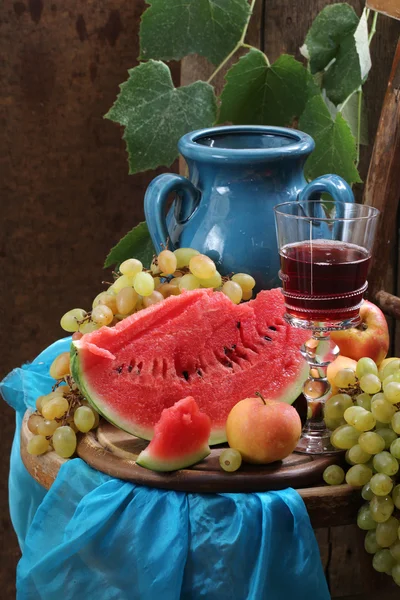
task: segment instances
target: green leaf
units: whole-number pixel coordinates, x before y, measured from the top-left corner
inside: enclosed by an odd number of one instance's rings
[[[141,222],[123,237],[110,251],[104,263],[104,269],[115,265],[119,266],[123,261],[129,258],[135,258],[141,261],[145,268],[149,268],[155,251],[148,229],[146,222]]]
[[[216,117],[216,101],[213,87],[201,80],[190,85],[178,88],[174,87],[169,68],[163,62],[149,61],[129,70],[129,79],[120,86],[121,91],[112,107],[105,117],[126,127],[123,137],[126,142],[129,158],[129,170],[131,174],[161,166],[170,166],[178,156],[177,143],[180,137],[189,131],[213,125]]]
[[[306,177],[311,180],[321,175],[332,173],[338,174],[350,184],[361,181],[355,164],[356,156],[356,143],[349,126],[341,114],[337,113],[334,121],[321,95],[313,97],[309,100],[299,122],[299,129],[309,134],[314,138],[316,146],[314,151],[308,159],[305,166]]]
[[[355,93],[351,95],[344,105],[335,106],[326,96],[324,89],[322,95],[332,118],[334,121],[339,111],[347,122],[354,137],[357,139],[358,133],[358,111],[359,93]],[[360,145],[368,145],[368,126],[367,122],[364,98],[362,96],[361,103],[361,115],[360,138]]]
[[[147,3],[151,5],[142,16],[140,31],[140,59],[145,60],[151,58],[163,60],[178,60],[192,53],[197,53],[207,58],[213,63],[217,65],[233,50],[240,38],[248,18],[250,10],[248,0],[148,0]]]
[[[314,95],[320,93],[319,89],[315,83],[312,76],[302,64],[289,55],[282,55],[270,66],[264,53],[256,49],[252,49],[230,68],[226,75],[226,83],[221,95],[221,104],[219,122],[229,121],[235,124],[296,125],[297,121],[304,109],[308,99]]]
[[[330,100],[336,105],[341,103],[357,89],[364,81],[371,67],[371,61],[369,51],[367,19],[364,13],[360,20],[352,8],[347,4],[334,4],[324,8],[315,19],[306,37],[305,43],[301,50],[302,54],[310,60],[310,68],[312,73],[324,71],[322,83]]]

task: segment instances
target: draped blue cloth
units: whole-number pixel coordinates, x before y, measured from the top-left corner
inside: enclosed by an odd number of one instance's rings
[[[194,494],[152,489],[115,479],[91,468],[80,459],[69,460],[62,467],[53,486],[46,492],[27,472],[20,458],[19,439],[22,417],[27,407],[33,407],[37,396],[49,392],[53,381],[48,374],[50,364],[56,355],[69,349],[70,337],[56,342],[39,355],[33,362],[11,372],[1,384],[2,396],[16,411],[16,432],[11,455],[9,486],[10,513],[22,552],[17,571],[17,600],[30,600],[164,600],[330,600],[314,534],[302,498],[292,489],[274,492],[246,494]]]

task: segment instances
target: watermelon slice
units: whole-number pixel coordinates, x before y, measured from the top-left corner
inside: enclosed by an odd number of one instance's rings
[[[72,374],[81,391],[99,412],[120,428],[145,439],[151,439],[163,409],[170,407],[177,401],[189,395],[194,397],[200,409],[212,419],[210,443],[226,442],[225,423],[231,408],[239,401],[258,391],[269,398],[292,403],[301,392],[302,385],[308,375],[308,366],[299,352],[300,345],[310,337],[310,332],[288,326],[282,317],[284,310],[283,297],[279,289],[260,292],[251,302],[234,305],[224,294],[207,290],[196,290],[172,297],[126,318],[114,327],[104,327],[72,343]]]
[[[211,427],[211,420],[206,414],[201,412],[193,397],[189,396],[177,402],[171,407],[163,410],[160,419],[154,427],[154,435],[148,447],[140,453],[136,461],[139,465],[155,471],[173,471],[190,466],[202,460],[211,453],[208,443]]]

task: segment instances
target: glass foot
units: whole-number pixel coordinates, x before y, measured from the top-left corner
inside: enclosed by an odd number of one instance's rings
[[[303,432],[302,436],[296,448],[295,447],[295,452],[305,454],[317,455],[322,454],[339,454],[344,452],[335,448],[330,442],[330,431],[325,435],[319,435],[317,436],[308,434]]]

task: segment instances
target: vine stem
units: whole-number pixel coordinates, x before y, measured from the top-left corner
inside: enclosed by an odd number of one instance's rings
[[[369,46],[371,43],[372,39],[374,36],[376,32],[376,26],[378,18],[378,12],[374,12],[374,14],[371,26],[371,30],[369,34],[368,40]]]
[[[358,168],[359,163],[360,159],[360,148],[361,142],[360,144],[361,136],[361,121],[362,103],[362,99],[363,93],[362,88],[361,86],[358,92],[358,100],[357,123],[357,146],[356,167]]]
[[[248,16],[240,38],[238,42],[233,49],[223,60],[217,67],[210,76],[207,81],[207,83],[211,83],[211,82],[221,70],[240,48],[244,47],[249,48],[253,48],[248,44],[244,43],[244,42],[253,12],[255,4],[257,0],[251,0],[250,8]],[[269,67],[270,64],[267,57],[267,63]]]

